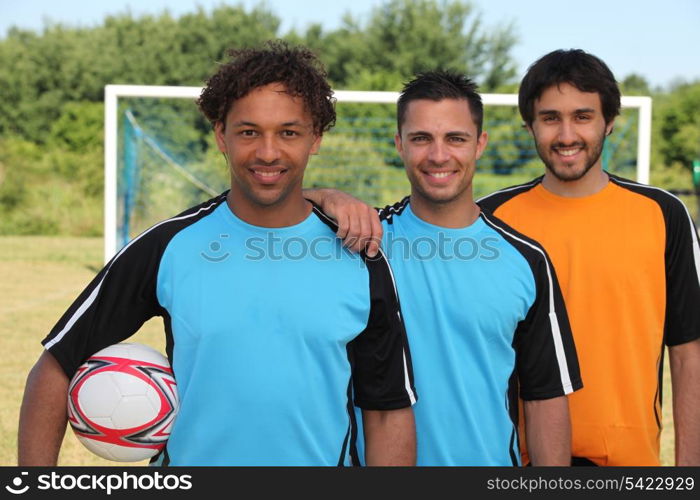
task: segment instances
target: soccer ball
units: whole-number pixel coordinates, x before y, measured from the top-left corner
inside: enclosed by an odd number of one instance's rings
[[[136,462],[152,457],[165,447],[175,417],[179,408],[179,402],[175,380],[168,360],[159,352],[145,345],[134,343],[121,343],[100,350],[79,367],[69,385],[68,404],[68,419],[77,438],[92,452],[105,459],[122,462]]]

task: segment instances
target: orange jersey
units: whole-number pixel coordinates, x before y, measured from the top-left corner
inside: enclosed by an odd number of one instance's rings
[[[679,200],[663,190],[639,184],[611,175],[606,187],[592,196],[577,198],[560,197],[544,189],[539,178],[530,183],[500,191],[481,200],[479,204],[519,231],[537,240],[545,247],[556,269],[573,331],[584,388],[569,396],[572,425],[572,455],[589,459],[599,465],[659,465],[659,442],[661,426],[661,381],[664,344],[671,346],[688,342],[700,336],[700,254],[697,233],[687,210]]]

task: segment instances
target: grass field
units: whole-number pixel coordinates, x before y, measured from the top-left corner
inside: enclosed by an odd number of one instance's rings
[[[102,265],[102,238],[34,237],[22,237],[0,237],[0,317],[0,336],[5,354],[0,362],[0,432],[0,465],[16,465],[17,423],[24,385],[28,372],[42,351],[40,341]],[[59,459],[59,465],[116,465],[92,454],[79,443],[71,432],[67,431]],[[670,372],[666,366],[664,384],[664,417],[665,427],[662,433],[662,464],[669,465],[673,464],[673,431],[671,414]],[[132,340],[150,345],[164,352],[164,342],[161,319],[157,318],[148,322]]]
[[[0,362],[0,420],[0,465],[17,465],[17,425],[22,395],[27,374],[42,351],[40,340],[44,337],[82,289],[102,266],[102,238],[34,237],[0,237],[0,313],[0,336],[5,354]],[[71,431],[67,431],[59,459],[59,465],[117,465],[94,455],[81,445]],[[157,318],[148,322],[132,340],[150,345],[164,352],[162,322]]]

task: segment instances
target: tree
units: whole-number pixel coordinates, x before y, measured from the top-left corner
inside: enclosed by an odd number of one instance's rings
[[[0,223],[0,232],[94,234],[101,229],[102,163],[102,103],[105,84],[187,85],[199,87],[226,57],[228,48],[251,46],[278,37],[280,21],[263,2],[255,8],[223,5],[209,12],[202,8],[177,18],[166,11],[158,15],[134,16],[128,12],[106,17],[101,26],[82,28],[50,23],[40,33],[14,28],[0,42]],[[310,25],[301,35],[293,31],[284,36],[287,40],[307,45],[317,52],[326,65],[334,89],[398,90],[416,72],[438,68],[451,69],[467,74],[488,91],[512,82],[516,70],[510,52],[516,40],[512,26],[485,27],[472,2],[457,0],[383,0],[363,22],[349,13],[344,16],[341,27],[327,32],[320,24]],[[318,157],[308,179],[312,183],[334,182],[379,204],[393,200],[407,191],[405,176],[392,146],[394,105],[365,105],[339,104],[350,125],[325,138],[326,149],[346,148],[333,157]],[[139,122],[176,161],[188,162],[188,168],[207,181],[217,185],[223,172],[211,168],[210,158],[221,159],[210,143],[211,128],[189,101],[120,100],[120,110],[130,109]],[[163,206],[166,211],[183,200],[176,198]],[[155,171],[153,184],[157,186],[162,174]],[[367,169],[348,169],[352,163]],[[509,161],[512,152],[500,156]]]
[[[623,79],[620,85],[623,95],[648,96],[652,94],[648,80],[644,77],[633,72]]]
[[[517,72],[510,52],[516,41],[512,25],[487,29],[482,22],[481,17],[470,2],[451,0],[436,1],[432,0],[388,0],[373,10],[365,27],[349,13],[344,16],[341,28],[325,34],[319,25],[309,26],[304,37],[291,35],[318,51],[329,69],[329,75],[336,86],[367,90],[398,90],[400,84],[418,72],[439,68],[450,69],[464,73],[475,79],[487,91],[511,80]]]
[[[130,13],[107,17],[103,25],[95,28],[72,28],[57,24],[47,26],[40,35],[30,31],[12,28],[5,40],[0,40],[0,86],[3,90],[3,97],[0,101],[0,135],[11,133],[39,143],[45,143],[53,121],[58,119],[65,103],[75,101],[102,101],[105,84],[188,85],[202,85],[229,48],[253,45],[277,36],[280,20],[262,5],[247,11],[241,6],[221,6],[207,15],[201,8],[195,13],[175,19],[166,12],[158,16],[132,17]]]
[[[660,103],[657,117],[659,121],[660,151],[666,165],[669,166],[674,163],[679,163],[688,169],[692,169],[692,161],[700,159],[700,81],[693,83],[682,84],[672,90],[666,99]]]

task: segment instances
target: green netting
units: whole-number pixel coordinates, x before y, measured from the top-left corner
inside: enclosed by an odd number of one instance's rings
[[[148,227],[227,189],[230,181],[225,160],[215,146],[211,129],[190,100],[129,98],[120,100],[120,152],[118,166],[119,230],[118,241],[120,246]],[[312,157],[305,175],[305,187],[332,187],[346,191],[376,206],[393,203],[409,193],[409,185],[394,146],[395,121],[393,104],[337,103],[338,118],[336,126],[324,136],[319,154]],[[524,182],[541,174],[543,170],[529,135],[522,126],[516,107],[486,106],[484,128],[489,134],[489,144],[478,165],[478,171],[474,181],[474,193],[477,198],[504,187]],[[624,110],[616,122],[615,131],[607,140],[603,155],[604,168],[632,179],[636,177],[637,110]]]

